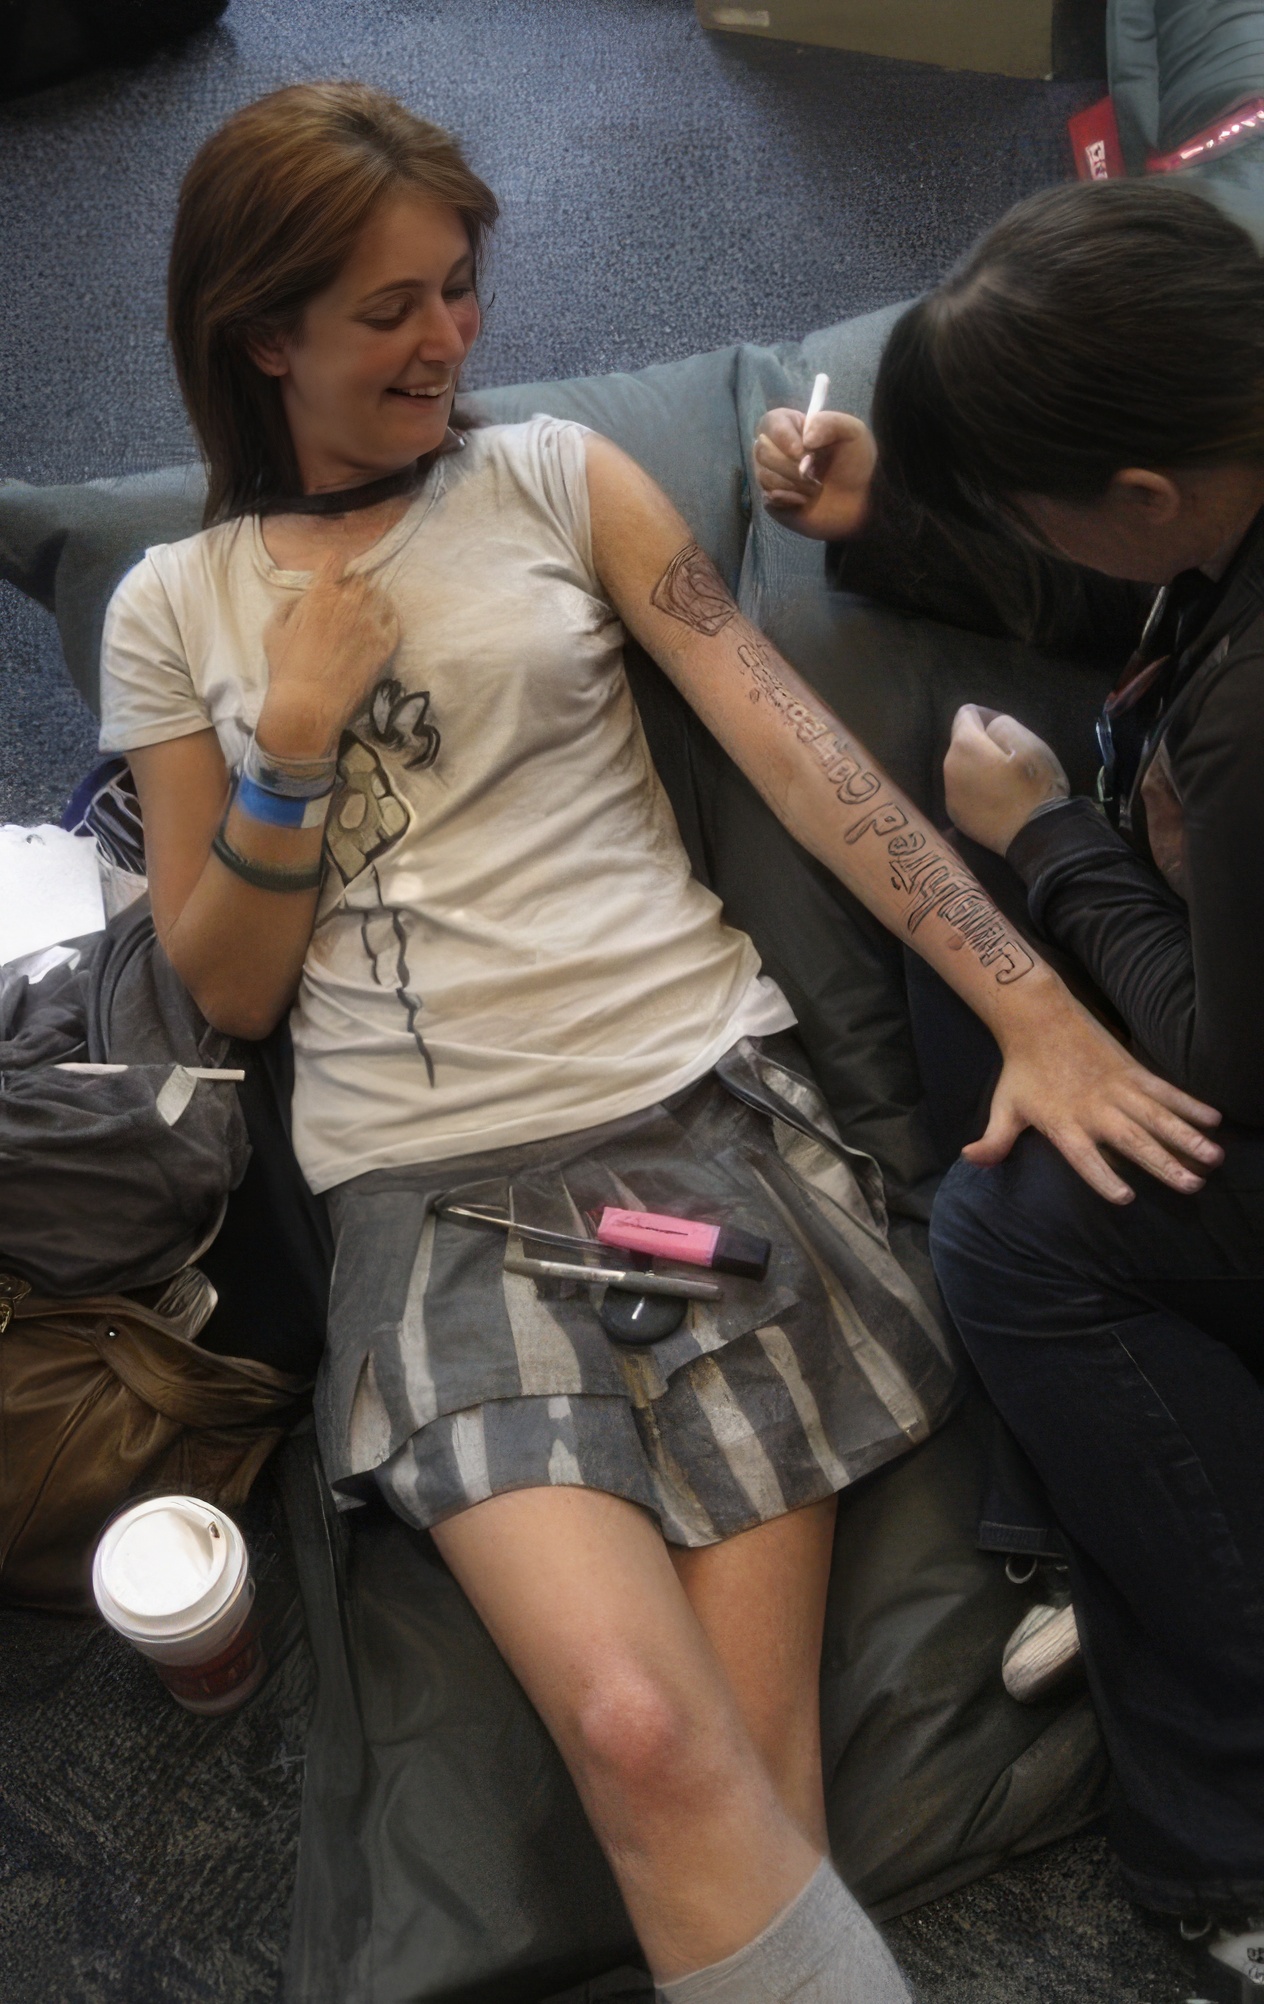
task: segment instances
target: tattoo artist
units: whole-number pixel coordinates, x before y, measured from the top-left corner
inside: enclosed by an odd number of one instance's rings
[[[894,327],[875,387],[874,436],[855,417],[823,413],[807,439],[798,413],[768,413],[756,451],[765,498],[791,527],[859,548],[880,514],[944,526],[942,545],[1012,531],[1034,551],[1149,589],[1150,614],[1099,725],[1103,802],[1072,797],[1057,755],[1015,719],[968,705],[957,714],[945,768],[948,814],[964,834],[1005,858],[1024,888],[1033,928],[1079,960],[1155,1071],[1224,1111],[1224,1165],[1193,1200],[1144,1175],[1126,1208],[1101,1205],[1038,1134],[1024,1134],[1003,1162],[975,1148],[948,1173],[933,1216],[932,1245],[942,1288],[986,1386],[1041,1477],[1066,1538],[1086,1669],[1118,1783],[1112,1838],[1129,1892],[1201,1946],[1206,1995],[1264,1996],[1264,871],[1264,262],[1246,234],[1198,196],[1158,182],[1060,187],[1019,206]],[[811,479],[797,474],[804,446],[814,451]]]

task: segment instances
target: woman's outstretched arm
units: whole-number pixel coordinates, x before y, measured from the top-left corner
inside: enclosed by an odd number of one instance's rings
[[[987,1133],[966,1152],[976,1161],[1000,1161],[1025,1126],[1040,1129],[1094,1188],[1113,1202],[1128,1202],[1132,1192],[1101,1151],[1108,1146],[1182,1192],[1194,1192],[1218,1159],[1220,1149],[1198,1130],[1218,1122],[1216,1112],[1141,1068],[1081,1006],[1009,925],[959,857],[805,682],[741,613],[722,579],[665,496],[637,465],[605,439],[589,436],[588,455],[594,558],[599,577],[626,626],[647,648],[792,834],[899,936],[927,960],[991,1029],[1005,1058]]]

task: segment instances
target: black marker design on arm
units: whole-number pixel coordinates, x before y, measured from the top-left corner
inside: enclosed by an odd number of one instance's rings
[[[910,900],[904,922],[907,933],[914,936],[929,915],[935,914],[953,931],[952,950],[970,949],[1000,985],[1009,985],[1033,970],[1036,962],[979,883],[951,849],[909,825],[909,815],[892,797],[880,798],[887,784],[882,775],[867,766],[854,745],[841,736],[816,707],[793,695],[777,672],[775,654],[761,636],[753,630],[737,648],[737,657],[750,682],[748,693],[753,702],[767,701],[800,742],[807,746],[844,808],[862,806],[866,810],[846,827],[844,839],[850,847],[869,837],[885,843],[892,887]]]
[[[1000,985],[1010,985],[1031,971],[1036,963],[984,890],[952,850],[909,825],[909,816],[893,798],[880,798],[887,783],[819,707],[794,695],[779,673],[778,656],[757,630],[744,620],[745,633],[735,649],[751,703],[766,703],[809,751],[844,807],[866,809],[845,828],[844,839],[850,847],[868,838],[885,842],[891,885],[908,900],[903,927],[912,937],[931,914],[939,917],[952,933],[952,950],[970,949]],[[741,615],[712,560],[693,541],[678,552],[652,590],[651,601],[660,610],[706,637],[713,637]]]
[[[713,637],[738,616],[738,608],[715,565],[695,541],[677,552],[651,592],[651,602],[661,611],[708,637]]]

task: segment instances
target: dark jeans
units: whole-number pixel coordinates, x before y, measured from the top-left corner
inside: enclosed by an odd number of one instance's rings
[[[1264,1233],[1260,1230],[1264,1135],[1228,1136],[1229,1159],[1199,1200],[1183,1199],[1135,1173],[1136,1202],[1120,1209],[1095,1196],[1043,1138],[1028,1132],[998,1168],[956,1163],[941,1188],[932,1223],[932,1254],[946,1301],[989,1392],[1042,1479],[1066,1539],[1088,1676],[1118,1785],[1112,1837],[1131,1890],[1145,1905],[1172,1913],[1264,1908]]]

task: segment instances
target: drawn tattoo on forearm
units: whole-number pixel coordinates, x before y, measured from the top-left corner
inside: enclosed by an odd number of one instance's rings
[[[678,551],[651,592],[651,602],[661,611],[707,637],[713,637],[738,615],[738,608],[713,562],[695,541]]]
[[[754,631],[736,650],[749,682],[750,701],[767,701],[819,764],[844,808],[862,806],[866,810],[846,826],[844,838],[850,847],[868,839],[885,843],[892,887],[909,898],[904,924],[908,934],[915,935],[928,917],[936,914],[956,936],[949,942],[955,952],[968,947],[1000,985],[1010,985],[1034,969],[1034,959],[978,883],[951,849],[911,826],[908,813],[890,795],[889,783],[866,763],[855,746],[839,734],[818,708],[794,696],[777,671],[775,654]]]
[[[904,928],[914,936],[929,916],[937,915],[953,934],[952,950],[970,949],[1000,985],[1008,985],[1030,972],[1036,963],[982,888],[948,847],[910,826],[908,813],[891,797],[881,798],[887,783],[816,707],[792,695],[779,672],[776,654],[755,628],[750,628],[736,649],[752,703],[766,702],[810,751],[845,808],[863,807],[866,811],[848,825],[843,836],[849,846],[871,838],[885,843],[892,887],[909,899]],[[712,560],[693,541],[678,552],[652,590],[651,601],[660,611],[711,638],[741,615]]]
[[[885,840],[893,887],[906,893],[911,900],[905,922],[909,934],[915,934],[927,916],[935,913],[958,935],[952,944],[955,951],[968,946],[986,969],[994,969],[997,984],[1008,985],[1032,970],[1035,961],[982,888],[953,853],[910,826],[907,814],[893,800],[879,801],[847,829],[844,840],[851,846],[870,835]]]

